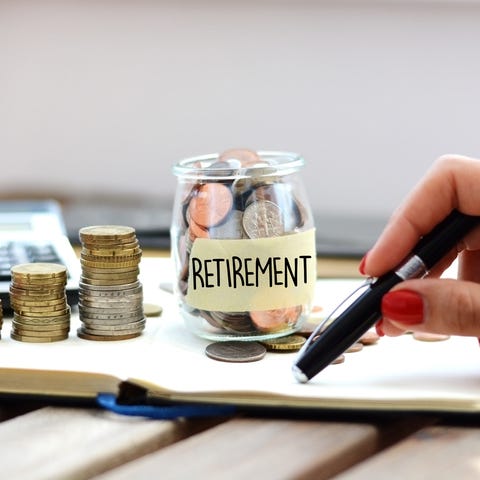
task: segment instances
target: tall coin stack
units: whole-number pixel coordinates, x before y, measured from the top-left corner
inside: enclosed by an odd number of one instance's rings
[[[142,251],[137,240],[134,228],[126,226],[107,225],[85,227],[80,229],[79,236],[82,246],[80,261],[82,270],[79,286],[79,314],[82,325],[77,331],[78,336],[83,339],[104,341],[113,340],[122,340],[136,337],[141,334],[145,326],[145,321],[143,309],[143,289],[138,277]]]
[[[10,301],[14,313],[12,323],[11,338],[22,342],[43,343],[59,341],[68,338],[68,333],[70,329],[70,308],[67,302],[65,287],[67,280],[67,270],[64,265],[49,263],[27,263],[13,266],[11,270]]]

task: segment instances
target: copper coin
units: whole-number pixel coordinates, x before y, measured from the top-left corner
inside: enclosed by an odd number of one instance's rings
[[[377,343],[380,338],[378,334],[373,330],[368,330],[358,341],[364,345],[371,345]]]
[[[353,344],[346,350],[346,353],[352,353],[360,351],[363,349],[363,344],[359,342],[357,342]]]
[[[195,240],[197,238],[209,238],[209,231],[204,227],[198,224],[192,219],[190,221],[188,232],[189,230],[189,235],[191,240]]]
[[[449,335],[439,334],[424,332],[415,332],[414,331],[413,336],[414,340],[431,342],[442,341],[449,339],[450,337]]]
[[[219,155],[219,160],[222,161],[236,160],[240,161],[242,167],[249,167],[253,166],[261,161],[261,159],[258,154],[254,151],[249,149],[240,149],[230,149],[223,152]]]
[[[233,203],[233,197],[228,187],[220,183],[209,183],[200,186],[196,194],[190,203],[189,210],[190,217],[199,225],[205,227],[210,227],[218,224],[225,219],[232,207]]]
[[[205,350],[207,356],[215,360],[234,363],[241,362],[251,362],[260,360],[265,357],[266,351],[265,346],[257,342],[227,341],[223,342],[215,342],[208,345]]]
[[[345,359],[345,355],[343,354],[342,354],[329,364],[331,364],[332,365],[344,363]]]
[[[250,316],[252,321],[258,330],[268,332],[277,331],[294,325],[298,319],[302,311],[302,306],[295,306],[279,309],[259,311],[251,311]]]

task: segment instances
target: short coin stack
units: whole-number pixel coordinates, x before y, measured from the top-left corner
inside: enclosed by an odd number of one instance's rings
[[[145,321],[143,309],[143,291],[141,283],[138,279],[141,256],[142,252],[137,240],[134,228],[126,226],[106,225],[80,228],[79,235],[82,246],[80,262],[82,270],[79,286],[79,314],[82,325],[77,332],[78,336],[83,339],[104,341],[113,340],[123,340],[140,336],[145,326]]]
[[[63,265],[51,263],[27,263],[13,266],[11,270],[10,301],[14,313],[12,323],[11,338],[22,342],[41,343],[53,342],[66,339],[70,328],[70,310],[65,292],[65,287],[67,280],[67,269]]]

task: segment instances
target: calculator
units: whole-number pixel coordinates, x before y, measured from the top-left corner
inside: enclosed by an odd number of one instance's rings
[[[59,263],[67,266],[67,277],[66,292],[69,305],[78,304],[78,285],[80,274],[80,264],[74,249],[67,236],[61,208],[58,202],[51,200],[38,200],[18,201],[0,200],[0,299],[5,310],[11,310],[9,293],[11,277],[11,267],[18,264],[36,262]]]

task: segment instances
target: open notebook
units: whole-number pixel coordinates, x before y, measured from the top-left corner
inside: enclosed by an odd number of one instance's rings
[[[261,407],[289,407],[315,409],[344,409],[402,411],[435,411],[480,413],[480,348],[476,339],[453,337],[446,341],[429,343],[416,341],[409,334],[399,338],[383,338],[375,345],[366,347],[360,352],[347,354],[343,364],[329,366],[307,384],[298,384],[290,372],[296,353],[268,353],[263,360],[251,363],[223,363],[208,358],[203,351],[209,341],[195,337],[184,327],[172,295],[158,288],[161,282],[172,282],[171,260],[144,258],[141,267],[145,301],[159,303],[163,308],[163,316],[148,318],[144,335],[135,339],[112,342],[95,342],[76,338],[76,327],[80,324],[77,315],[72,315],[72,327],[69,339],[51,344],[22,343],[9,338],[10,322],[5,318],[0,343],[0,394],[33,395],[85,398],[94,398],[99,392],[116,394],[120,383],[125,381],[146,388],[150,398],[178,402],[199,402]],[[353,280],[318,280],[316,304],[321,305],[328,311],[360,282]]]

